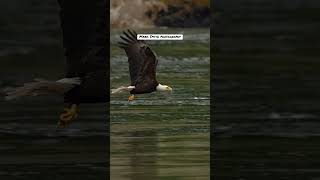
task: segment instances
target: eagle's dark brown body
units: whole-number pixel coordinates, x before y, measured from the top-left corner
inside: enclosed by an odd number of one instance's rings
[[[139,94],[150,93],[157,90],[156,89],[159,84],[156,78],[156,69],[158,62],[157,58],[155,54],[151,49],[145,42],[141,40],[137,40],[137,33],[133,31],[128,30],[127,32],[123,32],[123,36],[120,36],[123,42],[119,42],[120,47],[124,49],[128,57],[129,67],[131,82],[131,86],[135,86],[135,88],[129,92],[132,94]]]
[[[131,90],[130,93],[133,94],[139,94],[150,93],[156,91],[156,87],[160,84],[155,80],[151,79],[147,79],[135,85],[133,84],[130,85],[135,86],[135,89]]]

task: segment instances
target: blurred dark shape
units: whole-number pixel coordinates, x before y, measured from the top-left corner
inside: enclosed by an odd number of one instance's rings
[[[63,42],[67,64],[66,77],[82,77],[82,83],[80,86],[73,89],[65,94],[65,102],[80,103],[86,103],[109,102],[109,96],[108,89],[109,79],[107,76],[109,68],[109,58],[108,53],[109,49],[107,46],[108,42],[107,27],[107,1],[103,0],[58,0],[61,7],[60,17],[61,19],[61,24],[63,32]]]
[[[155,20],[155,25],[159,26],[178,27],[209,27],[210,25],[210,1],[208,0],[181,0],[177,1],[171,0],[161,0],[166,3],[168,7],[166,11],[160,11],[157,16]]]

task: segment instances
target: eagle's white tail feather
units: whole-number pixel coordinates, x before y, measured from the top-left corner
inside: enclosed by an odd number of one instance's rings
[[[130,91],[135,88],[135,86],[131,86],[125,87],[126,86],[122,86],[116,89],[111,89],[111,94],[119,93],[125,91]]]
[[[75,85],[79,85],[81,83],[80,78],[66,78],[56,81],[50,81],[42,79],[35,79],[35,82],[33,82],[25,83],[22,87],[12,88],[7,88],[3,91],[6,93],[5,100],[11,100],[26,96],[33,96],[49,94],[62,94],[73,88]]]

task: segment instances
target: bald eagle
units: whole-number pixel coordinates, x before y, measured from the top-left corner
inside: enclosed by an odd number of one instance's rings
[[[130,76],[131,82],[130,86],[123,86],[112,90],[112,94],[124,91],[129,91],[130,95],[128,101],[134,100],[135,94],[141,94],[150,93],[156,91],[164,91],[171,92],[172,88],[166,85],[163,85],[158,82],[156,78],[156,69],[158,62],[157,57],[150,47],[145,41],[137,39],[137,33],[134,31],[128,29],[127,32],[125,31],[122,33],[124,34],[119,37],[123,40],[119,42],[119,47],[125,50],[125,52],[128,58]]]
[[[68,126],[70,122],[78,117],[77,109],[80,103],[105,103],[110,101],[109,90],[108,85],[110,80],[107,76],[109,67],[109,49],[107,45],[109,37],[107,33],[107,9],[109,2],[105,0],[58,0],[60,7],[60,20],[62,29],[63,45],[65,50],[66,64],[66,77],[56,81],[52,81],[41,79],[37,79],[33,82],[26,83],[20,87],[7,89],[5,99],[10,100],[19,98],[25,96],[36,96],[46,94],[58,94],[64,97],[64,109],[58,124],[61,128]]]

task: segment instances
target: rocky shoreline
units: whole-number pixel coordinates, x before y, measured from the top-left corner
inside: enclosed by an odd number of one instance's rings
[[[134,1],[120,0],[117,1],[113,0],[111,3],[111,28],[126,28],[130,27],[135,28],[148,28],[157,26],[166,27],[210,27],[210,0],[197,0],[199,1],[191,0],[181,0],[177,1],[169,0],[162,0],[154,1],[138,0]]]
[[[180,6],[173,6],[169,5],[167,11],[160,11],[158,15],[154,22],[156,26],[178,27],[209,27],[210,25],[210,8],[208,7],[195,7],[190,10]]]

